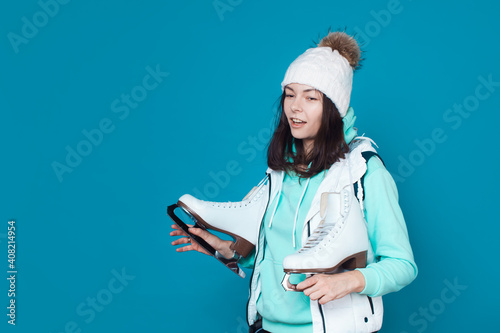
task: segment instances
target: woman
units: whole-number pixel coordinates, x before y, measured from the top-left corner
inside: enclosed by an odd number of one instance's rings
[[[251,255],[239,261],[242,266],[254,268],[248,305],[248,320],[251,332],[373,332],[379,330],[382,324],[383,309],[381,296],[401,289],[415,279],[417,271],[408,237],[406,226],[398,201],[397,191],[394,181],[378,157],[365,158],[364,152],[375,151],[368,138],[356,137],[354,110],[349,106],[353,72],[359,65],[361,52],[354,38],[342,32],[334,32],[324,37],[317,47],[308,49],[290,65],[281,84],[283,92],[279,109],[277,126],[268,148],[268,175],[272,188],[266,212],[259,226],[260,230],[256,246]],[[286,291],[282,288],[283,260],[300,249],[321,222],[319,194],[347,187],[356,188],[356,196],[365,219],[369,241],[367,266],[352,270],[338,269],[335,274],[291,275],[298,292]],[[190,232],[203,238],[224,256],[233,257],[232,241],[224,241],[204,230],[191,227]],[[177,250],[205,252],[193,243]],[[188,244],[190,239],[184,237],[174,241],[173,245]],[[174,225],[173,237],[184,234]],[[342,171],[347,164],[348,172]]]

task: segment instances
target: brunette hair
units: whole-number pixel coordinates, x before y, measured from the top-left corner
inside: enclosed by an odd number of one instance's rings
[[[314,141],[314,145],[307,157],[305,152],[302,139],[296,139],[292,136],[289,124],[284,111],[284,102],[286,95],[286,91],[282,93],[275,121],[275,131],[268,145],[267,158],[267,162],[269,167],[274,170],[294,171],[300,178],[309,178],[327,169],[336,162],[345,157],[345,154],[349,152],[349,147],[346,142],[344,137],[343,122],[339,112],[335,105],[327,96],[320,92],[322,96],[323,104],[323,109],[321,123],[320,127]],[[308,170],[299,169],[299,165],[308,165],[312,163]],[[293,153],[293,145],[295,143],[296,154]]]

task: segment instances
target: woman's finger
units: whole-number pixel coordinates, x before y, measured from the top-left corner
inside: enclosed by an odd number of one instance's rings
[[[171,242],[171,245],[176,246],[180,245],[189,244],[176,249],[177,252],[196,251],[200,252],[207,255],[212,255],[208,252],[198,244],[197,243],[192,241],[191,237],[181,237]]]
[[[184,237],[177,239],[171,242],[171,244],[175,246],[176,245],[186,244],[191,243],[191,241],[190,237]]]
[[[171,227],[175,229],[182,229],[176,224],[172,224]],[[190,224],[186,224],[186,226],[190,227],[189,228],[194,226]]]
[[[174,229],[176,230],[171,231],[170,234],[172,236],[180,236],[178,235],[188,236],[178,225],[174,224],[170,226]],[[189,228],[193,227],[193,225],[187,224],[186,224]]]
[[[170,232],[170,236],[188,236],[184,231],[180,230],[175,230]]]
[[[204,230],[200,228],[190,227],[189,230],[190,233],[200,237],[209,242],[212,240],[216,240],[218,237],[212,234],[206,230]]]
[[[177,248],[176,251],[178,252],[195,251],[195,249],[194,249],[192,244],[190,245],[188,245]]]
[[[207,255],[212,255],[205,250],[205,249],[195,242],[191,242],[191,239],[188,234],[181,229],[178,225],[174,224],[170,226],[175,230],[170,232],[170,236],[185,236],[175,240],[170,243],[175,246],[190,243],[192,244],[177,248],[176,251],[181,252],[189,251],[194,250],[203,253]],[[220,245],[222,241],[220,238],[212,234],[208,231],[194,226],[189,224],[185,224],[189,227],[189,233],[196,236],[200,237],[213,247],[217,249]]]
[[[202,230],[198,228],[190,228],[189,232],[196,235],[201,237],[205,239],[205,238],[210,237],[211,234],[209,232]],[[169,233],[170,236],[182,236],[189,237],[189,235],[185,232],[182,230],[174,230]]]
[[[196,243],[191,243],[190,245],[186,245],[181,247],[179,247],[175,250],[178,252],[195,251],[211,256],[211,254],[209,253]]]

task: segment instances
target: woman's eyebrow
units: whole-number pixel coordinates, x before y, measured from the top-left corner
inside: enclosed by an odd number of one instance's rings
[[[314,88],[310,88],[312,89],[307,89],[303,90],[303,92],[316,91],[318,90]],[[295,91],[291,88],[287,86],[285,88],[289,89],[293,92]]]

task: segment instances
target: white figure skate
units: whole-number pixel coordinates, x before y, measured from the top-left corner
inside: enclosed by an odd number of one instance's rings
[[[283,266],[285,274],[282,285],[286,291],[297,291],[296,285],[290,283],[289,278],[292,273],[312,274],[317,273],[324,273],[329,274],[338,272],[338,268],[352,269],[365,267],[369,242],[366,226],[359,203],[354,196],[352,184],[337,192],[328,192],[322,193],[320,205],[321,222],[299,251],[293,254],[286,256],[283,261]]]
[[[246,195],[242,202],[212,202],[200,200],[190,195],[186,194],[181,197],[176,204],[169,206],[167,211],[172,220],[197,243],[201,246],[208,252],[234,272],[243,278],[245,277],[245,273],[238,267],[237,262],[240,257],[246,257],[253,249],[257,240],[258,234],[258,228],[267,207],[269,195],[269,186],[266,182],[267,176]],[[218,231],[228,235],[234,238],[235,242],[231,245],[231,249],[236,252],[236,256],[229,259],[222,256],[211,246],[201,238],[188,232],[188,227],[173,211],[179,206],[191,219],[196,227]]]

